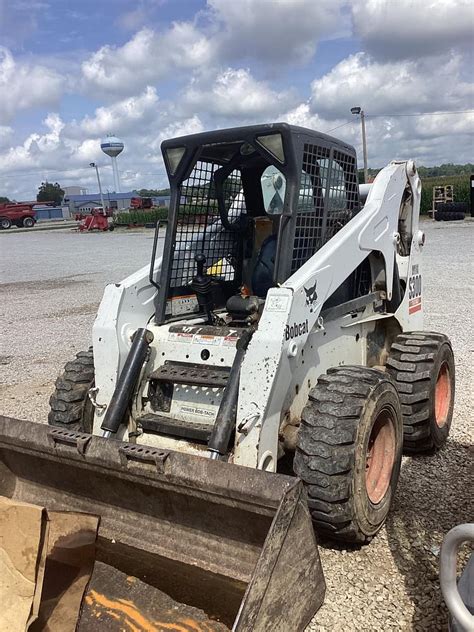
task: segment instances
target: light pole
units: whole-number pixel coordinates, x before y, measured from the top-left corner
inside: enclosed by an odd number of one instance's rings
[[[362,136],[363,151],[364,171],[364,182],[367,183],[368,181],[368,175],[367,152],[366,134],[365,123],[365,112],[359,106],[351,108],[351,113],[355,115],[360,115],[361,120]]]
[[[96,163],[92,162],[91,161],[90,166],[90,167],[94,167],[96,171],[99,189],[100,197],[102,208],[103,213],[107,212],[106,211],[104,203],[100,178],[99,173],[98,166]]]

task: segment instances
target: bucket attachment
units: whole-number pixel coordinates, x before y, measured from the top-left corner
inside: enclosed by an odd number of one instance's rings
[[[141,630],[214,631],[230,629],[237,631],[303,630],[323,602],[325,586],[318,550],[301,482],[289,476],[259,471],[207,458],[131,444],[0,416],[0,495],[45,507],[49,510],[72,510],[100,515],[95,567],[83,604],[77,630]]]

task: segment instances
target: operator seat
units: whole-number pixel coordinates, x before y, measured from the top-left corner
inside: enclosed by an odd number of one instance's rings
[[[269,289],[274,286],[273,278],[276,254],[277,239],[277,235],[270,235],[262,243],[253,272],[251,281],[253,294],[261,298],[265,298]]]

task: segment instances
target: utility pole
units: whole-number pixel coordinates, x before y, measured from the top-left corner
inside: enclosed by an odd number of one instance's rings
[[[363,151],[364,173],[364,182],[367,183],[368,181],[368,170],[367,147],[366,137],[365,118],[365,114],[361,107],[358,106],[351,108],[351,113],[355,115],[360,115],[361,122],[362,138]]]
[[[101,183],[99,173],[98,166],[96,163],[92,162],[91,164],[90,162],[90,167],[94,167],[96,171],[99,189],[101,203],[102,207],[102,211],[105,213],[106,211],[103,197]]]

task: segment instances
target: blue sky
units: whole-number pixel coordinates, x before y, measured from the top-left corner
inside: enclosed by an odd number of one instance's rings
[[[164,186],[160,143],[164,138],[220,127],[283,120],[325,131],[338,127],[334,133],[360,150],[360,128],[349,107],[360,104],[366,111],[370,166],[382,166],[393,158],[413,158],[424,165],[473,161],[473,7],[469,0],[429,0],[424,3],[407,0],[274,0],[83,0],[0,0],[0,184],[0,194],[15,198],[31,198],[42,179],[58,180],[62,185],[79,184],[93,189],[95,179],[87,166],[90,161],[99,161],[106,186],[113,186],[109,161],[100,151],[100,138],[112,132],[124,139],[126,149],[119,159],[123,188]]]

